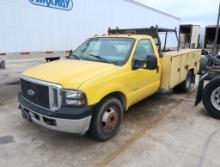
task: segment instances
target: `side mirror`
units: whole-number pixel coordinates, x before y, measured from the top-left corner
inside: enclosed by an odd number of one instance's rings
[[[158,68],[158,64],[157,66],[158,62],[158,61],[156,57],[151,55],[147,55],[146,58],[146,69],[150,70],[154,70]]]

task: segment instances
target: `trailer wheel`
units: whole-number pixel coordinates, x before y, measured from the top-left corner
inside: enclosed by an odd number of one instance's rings
[[[105,99],[104,99],[97,108],[97,111],[95,111],[92,117],[91,126],[90,124],[89,134],[96,139],[101,141],[105,141],[115,136],[118,132],[122,121],[123,113],[123,107],[119,99],[113,97],[109,97]]]
[[[193,76],[192,72],[190,71],[187,72],[186,80],[180,84],[175,87],[174,90],[174,91],[179,92],[184,92],[184,93],[189,91],[191,87]]]
[[[215,118],[220,119],[220,78],[216,78],[208,83],[204,89],[203,94],[203,98],[202,96],[203,103],[206,109],[210,115],[211,116]]]

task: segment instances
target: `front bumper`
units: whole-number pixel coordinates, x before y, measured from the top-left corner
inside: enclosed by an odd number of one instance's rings
[[[49,129],[62,132],[78,134],[85,134],[88,130],[90,125],[93,109],[94,111],[94,106],[76,107],[62,107],[59,111],[53,112],[43,109],[40,107],[28,101],[20,94],[19,93],[18,100],[20,104],[20,107],[23,118],[29,121]]]

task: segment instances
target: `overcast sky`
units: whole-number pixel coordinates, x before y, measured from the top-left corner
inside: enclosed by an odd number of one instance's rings
[[[181,20],[181,24],[196,24],[204,26],[209,25],[216,25],[219,4],[219,0],[180,0],[182,1],[174,0],[135,0],[145,4],[148,6],[155,8],[162,11],[180,18]]]

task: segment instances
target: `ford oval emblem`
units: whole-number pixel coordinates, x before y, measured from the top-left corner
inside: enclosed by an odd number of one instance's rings
[[[72,10],[73,6],[73,0],[28,0],[34,5],[36,5],[45,7],[52,8],[56,9],[69,11]]]
[[[34,91],[30,89],[30,90],[27,91],[28,96],[33,97],[34,97],[35,93]]]

